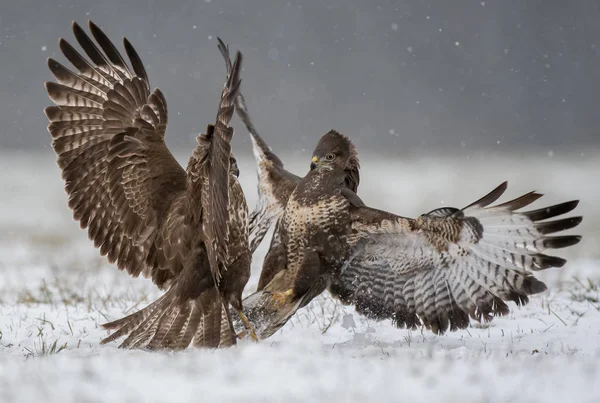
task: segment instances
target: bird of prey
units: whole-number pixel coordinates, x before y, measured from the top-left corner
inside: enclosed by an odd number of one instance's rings
[[[50,123],[48,128],[74,216],[103,255],[133,276],[150,277],[156,286],[166,291],[159,299],[138,312],[102,326],[115,331],[102,344],[126,336],[121,348],[182,349],[190,345],[213,348],[237,343],[228,306],[238,312],[250,335],[255,336],[252,327],[243,313],[241,295],[250,275],[250,256],[248,238],[248,211],[244,195],[237,178],[239,172],[230,146],[233,130],[229,125],[234,109],[234,99],[239,88],[242,56],[238,51],[233,64],[228,64],[227,79],[222,91],[215,124],[208,125],[206,132],[197,136],[197,144],[184,171],[165,145],[164,139],[168,118],[167,102],[159,88],[151,91],[148,76],[140,58],[128,39],[123,40],[131,68],[103,31],[90,20],[89,27],[95,43],[75,21],[72,27],[77,41],[89,59],[83,56],[63,38],[59,39],[59,48],[76,70],[72,71],[50,57],[48,65],[57,82],[46,82],[46,89],[55,106],[44,109]]]
[[[357,195],[359,163],[355,147],[348,138],[334,131],[325,134],[315,148],[308,173],[303,178],[287,173],[282,164],[256,132],[249,117],[243,98],[239,92],[235,107],[251,134],[258,166],[259,202],[253,214],[255,231],[251,244],[260,242],[267,228],[275,221],[275,230],[262,270],[257,292],[244,299],[244,308],[262,339],[269,337],[284,325],[295,312],[326,289],[343,303],[354,305],[358,313],[377,320],[390,319],[399,327],[414,328],[421,325],[439,334],[467,327],[470,319],[489,321],[496,315],[505,315],[510,311],[505,301],[513,301],[518,305],[527,304],[529,295],[546,291],[546,285],[534,277],[533,272],[565,265],[565,259],[543,254],[545,250],[567,247],[579,243],[581,236],[549,236],[554,233],[576,227],[582,220],[582,216],[548,220],[572,211],[578,204],[577,200],[531,211],[517,211],[539,199],[543,194],[531,192],[508,202],[491,206],[507,189],[506,181],[482,198],[461,209],[449,207],[439,208],[414,219],[367,207]]]

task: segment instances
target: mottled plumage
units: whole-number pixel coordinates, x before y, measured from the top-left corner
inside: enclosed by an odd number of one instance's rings
[[[330,132],[322,138],[313,155],[313,169],[302,180],[286,185],[295,189],[285,205],[284,218],[279,222],[261,274],[261,280],[265,280],[257,292],[244,299],[244,306],[249,317],[255,323],[260,338],[266,338],[282,327],[294,313],[326,288],[344,303],[353,304],[359,313],[377,319],[391,319],[398,326],[416,327],[422,325],[437,333],[464,328],[469,325],[469,318],[488,321],[494,316],[508,314],[507,300],[525,305],[529,296],[546,290],[545,284],[534,277],[533,272],[566,264],[564,259],[542,254],[544,250],[572,246],[580,241],[580,236],[547,236],[554,233],[576,227],[582,221],[581,216],[543,222],[569,212],[577,206],[578,200],[532,211],[516,212],[540,198],[542,194],[531,192],[507,203],[488,207],[506,191],[507,183],[502,184],[486,196],[462,209],[447,207],[434,210],[415,219],[402,217],[366,206],[348,185],[348,176],[343,167],[323,163],[331,153],[336,156],[340,149],[353,149],[350,141],[343,136]]]
[[[73,72],[51,58],[47,62],[58,83],[46,82],[47,92],[56,105],[46,108],[45,112],[51,123],[48,127],[69,196],[69,208],[103,255],[136,278],[140,274],[151,279],[165,294],[147,307],[125,318],[103,325],[107,329],[117,330],[102,343],[127,336],[121,347],[186,348],[192,341],[195,346],[215,347],[235,344],[228,305],[241,312],[241,294],[250,274],[250,255],[248,245],[248,212],[230,145],[234,130],[228,125],[234,110],[233,102],[240,83],[241,53],[230,67],[219,105],[216,122],[197,138],[197,144],[185,171],[177,162],[165,145],[164,139],[168,117],[166,100],[160,90],[151,91],[144,65],[128,40],[124,39],[125,49],[131,63],[132,70],[106,35],[91,21],[89,27],[98,47],[79,25],[72,23],[75,37],[89,59],[84,57],[64,39],[59,40],[60,49],[78,72]]]
[[[272,293],[279,300],[275,307],[278,325],[283,324],[296,309],[305,305],[327,288],[336,272],[350,256],[352,249],[348,236],[351,232],[349,207],[352,203],[345,194],[348,192],[354,194],[348,187],[348,172],[358,172],[358,159],[353,145],[337,132],[330,130],[320,141],[315,150],[311,169],[307,175],[298,182],[287,203],[277,234],[279,243],[277,247],[270,249],[265,259],[261,280],[264,286],[259,286],[260,291]]]
[[[529,295],[546,291],[546,285],[534,277],[533,272],[553,267],[561,267],[566,263],[564,259],[543,254],[544,250],[563,248],[580,242],[580,236],[546,236],[553,233],[573,228],[581,222],[582,217],[573,217],[552,221],[543,221],[569,212],[577,206],[578,200],[531,211],[517,212],[541,197],[539,193],[531,192],[516,199],[494,206],[489,206],[503,194],[508,184],[504,182],[486,196],[462,209],[446,208],[434,210],[415,219],[405,218],[364,206],[351,209],[351,221],[356,244],[353,258],[345,264],[330,286],[330,291],[344,302],[354,304],[358,312],[376,319],[392,319],[397,326],[412,328],[422,325],[436,333],[468,327],[470,317],[478,321],[490,321],[495,315],[505,315],[510,311],[505,301],[513,301],[519,305],[527,304]]]

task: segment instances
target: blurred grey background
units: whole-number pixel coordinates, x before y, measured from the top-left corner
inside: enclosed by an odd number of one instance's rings
[[[156,1],[152,0],[52,1],[2,1],[0,5],[0,149],[26,149],[48,147],[50,142],[42,109],[50,104],[42,83],[53,78],[46,66],[47,56],[66,61],[58,51],[57,40],[62,36],[74,43],[70,24],[73,19],[83,25],[92,18],[122,50],[121,38],[126,35],[136,47],[148,69],[152,87],[159,87],[166,95],[170,110],[167,144],[175,149],[190,148],[197,133],[213,120],[225,70],[217,48],[216,36],[222,37],[232,48],[242,50],[246,56],[242,88],[257,126],[271,146],[281,149],[304,151],[312,148],[321,134],[334,127],[354,139],[362,151],[391,154],[416,150],[491,150],[510,149],[532,150],[551,156],[563,147],[579,152],[599,144],[600,113],[600,3],[596,0],[411,1],[325,0],[286,1],[252,0]],[[249,142],[246,135],[235,137],[239,145]]]

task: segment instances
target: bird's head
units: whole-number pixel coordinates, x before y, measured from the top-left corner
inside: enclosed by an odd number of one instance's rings
[[[359,178],[358,172],[360,167],[356,149],[353,143],[345,136],[336,131],[332,130],[322,136],[314,151],[310,167],[311,171],[317,170],[322,171],[344,171],[346,174],[346,183],[351,190],[355,191],[358,186]]]
[[[356,149],[351,141],[345,136],[333,130],[321,137],[313,153],[311,165],[311,170],[318,169],[332,170],[335,169],[344,169],[352,158],[357,159]]]

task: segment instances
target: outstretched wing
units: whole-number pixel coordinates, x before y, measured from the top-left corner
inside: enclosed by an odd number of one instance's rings
[[[197,138],[198,144],[188,164],[187,172],[192,184],[189,189],[191,193],[189,197],[195,200],[198,194],[201,203],[203,216],[202,220],[203,232],[206,238],[207,251],[212,273],[217,284],[222,276],[221,269],[227,264],[229,237],[228,229],[230,198],[229,191],[229,184],[231,149],[230,143],[234,132],[229,123],[233,115],[234,107],[234,100],[239,89],[242,55],[238,50],[234,64],[228,70],[227,80],[223,88],[215,125],[208,126],[206,134],[200,134]]]
[[[186,174],[164,144],[164,136],[167,124],[167,106],[165,98],[158,89],[151,92],[147,75],[141,60],[128,40],[124,38],[124,45],[133,69],[128,66],[119,52],[103,32],[93,23],[89,21],[89,28],[100,49],[77,23],[73,23],[73,30],[77,41],[92,62],[89,61],[64,39],[59,40],[60,50],[78,71],[74,73],[53,59],[48,59],[48,66],[58,82],[47,82],[46,87],[51,100],[57,105],[46,108],[45,112],[50,122],[48,127],[69,198],[69,205],[82,228],[87,228],[89,236],[100,249],[101,254],[135,277],[141,273],[152,278],[161,289],[175,276],[180,265],[172,264],[178,254],[170,253],[171,259],[167,258],[158,239],[167,238],[172,248],[181,249],[186,243],[178,242],[185,234],[185,229],[177,224],[185,207],[170,209],[186,189]],[[162,221],[172,224],[166,234],[158,234]]]
[[[532,211],[516,212],[543,196],[534,191],[506,203],[487,207],[502,195],[507,186],[505,182],[486,196],[462,209],[450,208],[438,209],[414,219],[405,218],[366,207],[358,207],[352,212],[353,227],[359,239],[354,255],[331,285],[331,292],[345,302],[355,304],[358,312],[379,319],[392,318],[398,326],[414,327],[422,324],[436,333],[467,327],[470,318],[488,321],[495,315],[505,315],[510,311],[504,301],[513,301],[519,304],[527,304],[529,295],[545,291],[546,285],[534,277],[532,272],[565,265],[564,259],[543,254],[545,250],[566,247],[580,242],[580,236],[547,236],[550,234],[575,227],[582,221],[580,216],[551,221],[541,221],[570,212],[577,206],[578,200]]]
[[[258,192],[259,197],[256,205],[250,216],[249,229],[251,254],[255,251],[274,221],[278,220],[282,217],[287,201],[301,178],[286,170],[278,156],[274,154],[257,132],[248,113],[246,102],[241,92],[238,92],[235,102],[236,112],[245,125],[250,134],[253,145],[254,154],[257,162]],[[231,68],[228,46],[218,37],[219,48],[225,60],[227,68]]]
[[[222,298],[218,285],[224,268],[231,268],[229,258],[230,236],[236,248],[236,233],[229,234],[231,206],[241,205],[237,197],[243,197],[237,181],[231,181],[230,171],[231,150],[230,144],[233,134],[229,122],[233,114],[235,95],[239,87],[242,56],[239,52],[229,74],[221,96],[216,123],[208,126],[207,132],[198,136],[198,144],[188,163],[185,189],[173,204],[168,216],[173,218],[166,222],[158,236],[164,248],[164,258],[178,261],[181,271],[167,292],[156,301],[143,309],[127,317],[102,325],[107,329],[114,329],[114,333],[101,342],[106,343],[127,336],[120,347],[126,348],[173,349],[186,348],[192,341],[195,346],[215,348],[232,345],[236,342],[228,309],[229,302]],[[241,227],[234,225],[235,231],[246,232],[245,221]],[[180,240],[184,245],[178,245]],[[247,237],[245,246],[247,251]]]

